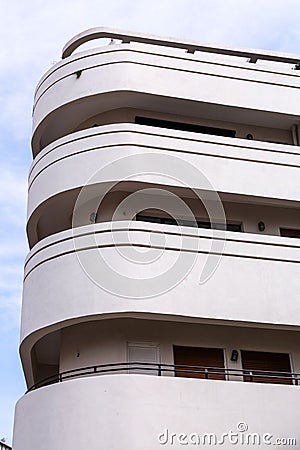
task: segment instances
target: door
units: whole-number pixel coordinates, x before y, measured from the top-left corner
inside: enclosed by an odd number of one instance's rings
[[[159,347],[157,344],[137,343],[128,343],[128,355],[129,369],[129,373],[155,375],[159,375],[158,365],[159,361]]]
[[[175,376],[181,377],[198,378],[205,378],[219,380],[225,380],[224,365],[224,356],[223,349],[213,348],[194,347],[174,346],[174,352]]]
[[[242,349],[241,354],[243,369],[251,371],[254,376],[246,375],[244,377],[244,381],[250,381],[264,383],[287,384],[292,384],[291,373],[290,359],[288,354],[284,353],[259,352],[257,351],[243,351]],[[284,372],[286,374],[280,374],[280,372]]]

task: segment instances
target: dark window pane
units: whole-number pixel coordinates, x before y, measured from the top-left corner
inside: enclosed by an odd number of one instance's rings
[[[135,116],[135,123],[137,124],[146,125],[154,127],[158,127],[162,128],[193,132],[206,134],[213,135],[228,137],[235,137],[237,131],[233,130],[225,129],[215,127],[211,127],[193,124],[183,123],[157,119]]]
[[[300,229],[294,229],[284,228],[280,228],[280,235],[284,237],[299,238],[300,238]]]
[[[216,229],[231,231],[240,232],[242,231],[241,224],[239,224],[225,223],[227,224],[213,223],[212,224],[208,221],[193,221],[181,219],[176,220],[173,218],[159,217],[143,215],[144,214],[139,214],[135,217],[137,221],[144,221],[154,223],[158,223],[171,225],[175,225],[211,229],[211,228]]]

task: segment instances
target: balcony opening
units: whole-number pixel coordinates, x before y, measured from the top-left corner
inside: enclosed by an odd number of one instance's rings
[[[244,371],[244,381],[263,383],[282,384],[292,384],[292,378],[290,360],[288,353],[277,353],[253,351],[245,351],[241,351],[242,364]]]
[[[280,228],[280,235],[283,237],[297,238],[300,239],[300,229],[294,229],[284,228]]]
[[[34,379],[38,387],[58,382],[59,380],[59,362],[60,354],[61,332],[57,331],[49,334],[40,339],[35,345],[32,350],[31,354],[32,360],[32,364]]]
[[[176,377],[198,378],[204,379],[225,380],[224,365],[224,354],[223,349],[215,348],[190,347],[178,346],[174,346],[173,349],[174,354],[175,374]]]
[[[145,117],[137,116],[135,118],[135,123],[137,124],[169,129],[199,133],[234,138],[236,135],[236,131],[234,130],[206,126],[194,124],[157,119]]]
[[[230,231],[238,232],[242,232],[242,228],[241,224],[229,223],[212,223],[209,221],[195,221],[180,219],[176,220],[175,218],[167,217],[162,217],[152,216],[144,214],[136,214],[136,220],[139,221],[162,224],[180,226],[195,227],[209,229],[216,229]]]

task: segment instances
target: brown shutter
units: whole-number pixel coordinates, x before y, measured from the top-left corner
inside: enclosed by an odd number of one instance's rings
[[[241,354],[243,369],[253,373],[253,378],[249,375],[244,375],[244,381],[250,381],[264,383],[287,384],[292,384],[291,374],[290,376],[291,369],[289,355],[284,353],[259,352],[255,351],[241,351]],[[285,374],[280,373],[285,371]],[[264,372],[261,371],[268,371]]]
[[[192,347],[174,346],[174,362],[176,367],[175,376],[181,377],[198,378],[202,378],[225,380],[224,369],[224,357],[222,349],[210,348]],[[189,367],[179,367],[182,366],[197,366],[193,368]],[[206,367],[208,371],[204,371]]]

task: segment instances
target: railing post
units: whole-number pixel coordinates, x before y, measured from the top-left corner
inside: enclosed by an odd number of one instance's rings
[[[158,376],[161,376],[162,372],[161,365],[159,362],[158,367]]]
[[[253,375],[252,371],[249,372],[250,382],[253,382]]]
[[[209,369],[205,368],[205,379],[208,379],[208,370]]]
[[[12,450],[12,447],[5,443],[6,442],[0,441],[0,450]]]

